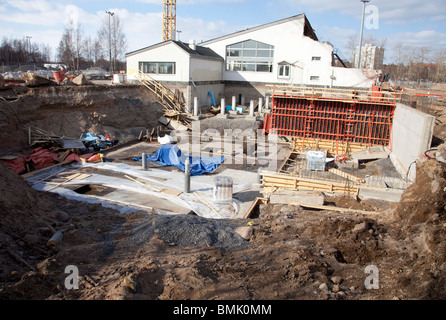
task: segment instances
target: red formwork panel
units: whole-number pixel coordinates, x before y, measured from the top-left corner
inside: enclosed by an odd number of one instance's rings
[[[375,96],[372,100],[363,101],[359,100],[347,100],[316,97],[274,95],[271,117],[270,131],[280,136],[327,140],[358,143],[372,145],[390,146],[392,124],[396,103],[379,101]]]

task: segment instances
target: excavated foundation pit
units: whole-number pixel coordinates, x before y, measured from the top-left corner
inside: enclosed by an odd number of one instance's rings
[[[438,164],[429,159],[422,161],[418,183],[411,185],[401,203],[392,203],[375,200],[358,201],[349,197],[337,196],[326,198],[326,204],[346,208],[383,212],[374,216],[261,202],[254,210],[251,219],[206,219],[183,213],[175,217],[153,214],[150,194],[145,187],[122,177],[136,171],[113,171],[111,167],[100,167],[112,164],[132,166],[139,174],[130,176],[141,182],[159,170],[164,174],[151,178],[150,184],[161,190],[183,189],[182,171],[152,163],[146,173],[132,158],[143,153],[152,154],[160,147],[157,143],[131,142],[140,132],[158,125],[158,107],[144,91],[137,88],[87,88],[88,94],[77,88],[49,88],[39,91],[17,94],[15,101],[0,101],[2,114],[7,115],[7,121],[2,116],[2,151],[4,155],[27,151],[27,133],[21,127],[31,124],[75,138],[82,132],[96,128],[115,134],[133,128],[127,144],[104,153],[105,162],[79,167],[65,165],[36,174],[29,182],[45,181],[32,186],[39,190],[60,185],[51,192],[40,193],[17,181],[11,176],[0,180],[1,194],[0,254],[4,263],[0,268],[0,297],[11,299],[318,299],[444,299],[444,270],[442,247],[444,217],[439,209],[444,207],[443,178]],[[236,185],[248,184],[256,190],[237,190],[233,197],[244,204],[262,195],[257,173],[259,166],[242,164],[221,165],[211,176],[192,178],[196,186],[192,188],[211,202],[211,183],[204,187],[205,180],[219,174],[233,176]],[[108,197],[115,194],[114,201],[137,203],[138,207],[124,206],[129,209],[124,212],[112,210],[121,207],[115,202],[106,207],[102,201],[74,201],[64,196],[67,190],[80,197]],[[68,176],[76,172],[119,179],[118,187],[107,186],[92,180],[64,182]],[[63,269],[68,265],[80,266],[80,290],[65,290],[62,285],[66,276]],[[380,273],[380,290],[370,290],[364,287],[365,269],[370,264],[377,265]],[[64,231],[64,238],[56,253],[44,247],[50,235],[48,226]],[[359,162],[359,170],[366,170],[374,176],[390,164],[385,160]],[[280,142],[277,151],[277,166],[287,158],[290,149]],[[236,233],[235,228],[251,227],[253,234],[246,241]],[[158,203],[168,211],[175,211],[163,200]],[[75,113],[85,122],[75,127]],[[63,168],[64,172],[48,179],[44,178]],[[20,253],[21,261],[5,249]],[[135,111],[140,118],[125,119]],[[135,190],[139,190],[143,196],[135,200]],[[175,185],[167,185],[172,175]],[[66,111],[70,116],[57,118]],[[121,116],[125,125],[117,125]],[[196,200],[201,208],[210,208]],[[149,109],[146,114],[142,109],[147,104]],[[246,162],[246,150],[241,151]],[[97,103],[102,99],[107,106]],[[210,150],[204,141],[204,150]]]

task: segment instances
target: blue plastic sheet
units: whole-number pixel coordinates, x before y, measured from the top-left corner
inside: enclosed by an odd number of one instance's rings
[[[188,155],[183,154],[181,150],[175,145],[167,144],[169,145],[162,145],[153,156],[147,155],[147,161],[157,162],[159,164],[169,166],[175,166],[181,170],[185,172],[185,161],[187,157],[189,157],[190,163],[190,175],[193,176],[201,175],[206,173],[210,173],[217,169],[220,164],[224,162],[224,157],[213,158],[209,158],[199,157]],[[142,161],[142,157],[137,157],[132,159],[135,161]]]

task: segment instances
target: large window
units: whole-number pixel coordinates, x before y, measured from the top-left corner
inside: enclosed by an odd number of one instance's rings
[[[248,40],[227,46],[226,57],[226,71],[242,71],[265,72],[273,72],[274,46],[251,40]]]
[[[144,73],[155,74],[175,74],[175,62],[140,62],[139,65],[140,71]]]

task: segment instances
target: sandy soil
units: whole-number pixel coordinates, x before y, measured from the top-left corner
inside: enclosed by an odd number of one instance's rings
[[[71,201],[54,194],[40,192],[33,189],[19,176],[0,163],[0,293],[0,299],[97,300],[181,300],[185,299],[224,300],[298,299],[305,300],[446,299],[445,257],[446,201],[445,163],[420,156],[416,182],[406,190],[400,203],[392,204],[372,200],[359,202],[341,197],[329,199],[337,206],[383,212],[379,215],[363,215],[329,211],[309,210],[294,206],[268,204],[260,206],[258,218],[245,220],[224,220],[204,222],[198,217],[189,215],[181,221],[177,218],[146,215],[134,213],[123,215],[102,206]],[[75,266],[79,271],[79,288],[69,290],[65,282],[71,273],[65,271],[67,266]],[[58,247],[46,247],[47,242],[55,230],[63,230],[63,240]],[[234,230],[249,223],[254,233],[247,241],[240,237]],[[366,272],[371,266],[377,267],[373,274]],[[370,276],[379,281],[371,282]]]

